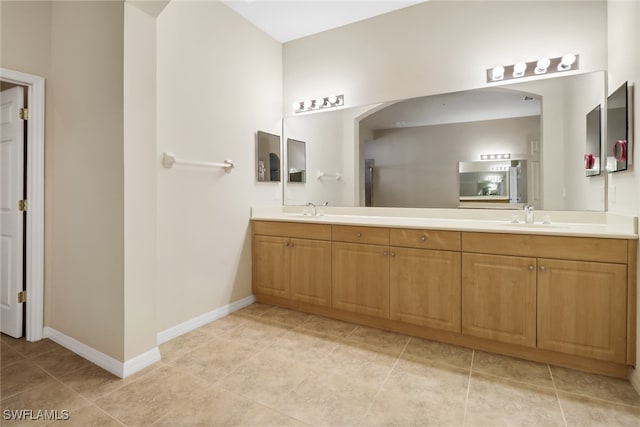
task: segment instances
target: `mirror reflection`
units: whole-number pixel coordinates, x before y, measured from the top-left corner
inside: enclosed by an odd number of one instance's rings
[[[526,160],[510,160],[492,161],[483,161],[459,162],[459,178],[460,182],[459,195],[460,207],[479,207],[478,203],[491,203],[490,207],[495,208],[511,207],[520,208],[529,203],[528,193]]]
[[[256,179],[260,182],[274,182],[281,181],[280,174],[281,163],[280,160],[281,156],[280,151],[280,136],[261,131],[257,131],[257,148],[256,171]]]
[[[332,206],[368,206],[442,208],[469,207],[460,204],[460,162],[479,162],[484,154],[511,153],[510,160],[522,160],[520,173],[526,185],[527,202],[539,209],[552,210],[604,210],[605,175],[587,178],[585,172],[586,115],[597,105],[605,102],[605,72],[595,72],[502,85],[448,94],[440,94],[381,104],[299,115],[283,119],[285,136],[306,141],[307,169],[314,176],[316,170],[337,172],[342,175],[341,181],[310,180],[303,186],[285,185],[285,204],[298,205],[317,200],[328,200]],[[479,203],[473,207],[486,207]]]
[[[302,183],[306,183],[306,161],[305,142],[287,138],[287,167],[288,177],[287,181],[293,183],[293,182]]]
[[[601,106],[599,105],[586,115],[586,145],[585,164],[586,176],[595,176],[600,174],[601,168]]]
[[[628,102],[627,81],[607,98],[607,131],[606,168],[608,172],[617,172],[627,170],[629,146],[628,145]]]

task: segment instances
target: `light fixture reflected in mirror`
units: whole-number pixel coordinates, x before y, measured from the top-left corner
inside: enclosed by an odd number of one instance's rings
[[[344,95],[331,95],[327,97],[319,97],[313,100],[309,99],[302,101],[294,102],[292,106],[296,114],[315,110],[319,110],[329,108],[344,106]]]

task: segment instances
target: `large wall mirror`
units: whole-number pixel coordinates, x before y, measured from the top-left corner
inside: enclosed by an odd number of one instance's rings
[[[272,134],[262,131],[258,131],[256,137],[257,142],[256,157],[256,180],[260,182],[277,182],[281,181],[281,161],[280,136]]]
[[[514,166],[513,174],[519,174],[520,198],[509,198],[518,202],[504,207],[521,208],[522,203],[530,203],[539,209],[604,211],[605,205],[606,175],[585,177],[585,142],[587,138],[586,114],[605,101],[605,72],[593,72],[489,87],[454,93],[432,95],[380,104],[298,115],[284,118],[283,130],[285,137],[306,142],[306,165],[308,180],[304,186],[285,184],[284,204],[298,205],[328,201],[332,206],[360,206],[426,208],[453,208],[466,207],[477,201],[461,200],[461,188],[471,188],[462,181],[460,165],[470,161],[490,168],[491,155],[509,155],[509,167]],[[327,180],[313,179],[317,171],[341,174],[342,180]],[[494,200],[490,204],[476,203],[471,207],[497,207]],[[482,193],[475,182],[474,191]]]

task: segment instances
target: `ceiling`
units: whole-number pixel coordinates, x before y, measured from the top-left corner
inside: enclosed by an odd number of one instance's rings
[[[283,43],[352,23],[423,2],[428,0],[286,0],[222,0],[225,4],[279,42]]]

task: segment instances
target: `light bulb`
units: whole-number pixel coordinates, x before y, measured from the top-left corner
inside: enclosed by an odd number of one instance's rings
[[[312,107],[312,101],[310,100],[305,100],[303,104],[304,108],[304,109],[308,109]]]
[[[325,100],[324,98],[320,97],[315,100],[315,108],[322,108],[324,106]]]
[[[330,95],[328,98],[328,100],[331,105],[335,105],[338,101],[338,99],[336,95]]]
[[[574,54],[570,53],[569,54],[565,54],[562,58],[560,63],[558,66],[558,70],[561,71],[569,70],[573,64],[576,60],[576,56]]]
[[[538,60],[536,66],[535,70],[535,74],[543,74],[547,72],[547,68],[549,67],[550,63],[550,59],[545,57]]]
[[[522,61],[517,63],[514,66],[513,77],[515,78],[524,76],[524,75],[527,65],[525,62]]]
[[[296,111],[301,109],[301,103],[297,101],[292,103],[292,108]]]
[[[492,70],[492,80],[502,80],[504,77],[504,67],[499,65],[499,66],[494,67]]]

